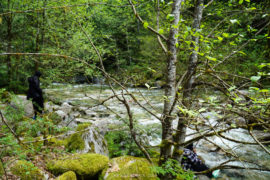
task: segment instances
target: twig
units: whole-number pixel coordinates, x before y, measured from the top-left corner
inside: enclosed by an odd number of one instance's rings
[[[137,12],[135,7],[131,0],[128,0],[130,4],[132,7],[132,9],[137,19],[143,24],[144,24],[144,22],[142,18],[141,18]],[[167,42],[167,38],[163,35],[159,33],[151,27],[149,26],[147,26],[147,30],[148,29],[157,35],[165,41]]]

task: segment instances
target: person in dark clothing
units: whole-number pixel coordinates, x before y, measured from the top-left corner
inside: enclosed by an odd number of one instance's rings
[[[42,74],[38,71],[36,71],[34,75],[28,78],[29,86],[29,88],[27,94],[27,100],[30,100],[31,98],[32,102],[34,111],[34,115],[33,119],[36,119],[37,115],[38,114],[42,114],[42,113],[44,106],[44,101],[43,97],[42,90],[40,87],[40,82],[39,78],[41,75]]]
[[[184,170],[189,170],[197,172],[205,171],[209,169],[202,161],[203,160],[199,159],[198,155],[197,155],[193,146],[193,144],[190,144],[184,149],[183,158],[181,163],[183,167]],[[210,172],[209,171],[206,175],[210,178],[212,177],[212,173]]]

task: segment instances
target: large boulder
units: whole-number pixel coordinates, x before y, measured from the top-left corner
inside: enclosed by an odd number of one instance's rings
[[[75,154],[63,157],[61,159],[57,160],[52,160],[47,163],[47,167],[49,171],[53,173],[55,175],[59,175],[68,171],[72,171],[76,173],[77,177],[80,179],[96,179],[103,169],[107,167],[109,161],[108,157],[98,154],[93,154],[90,153],[86,154]]]
[[[13,98],[10,104],[15,107],[20,106],[24,108],[24,115],[28,117],[33,117],[34,113],[33,106],[31,101],[27,100],[25,95],[18,95],[17,98]]]
[[[66,148],[70,151],[76,151],[79,153],[93,153],[102,154],[108,156],[108,150],[106,141],[99,129],[90,123],[82,123],[84,124],[79,124],[75,132],[67,139]]]
[[[10,171],[11,169],[12,174],[16,175],[16,176],[20,177],[21,180],[28,180],[33,179],[38,180],[42,180],[44,179],[44,175],[43,175],[41,170],[36,167],[35,166],[33,163],[25,160],[18,160],[12,165]]]
[[[143,180],[155,180],[157,179],[157,175],[151,170],[151,165],[146,159],[142,158],[135,157],[129,156],[121,156],[123,157],[119,157],[111,159],[109,163],[110,167],[106,169],[104,169],[101,175],[100,179],[109,180],[132,179]]]

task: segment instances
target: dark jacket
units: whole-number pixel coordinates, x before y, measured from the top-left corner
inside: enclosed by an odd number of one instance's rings
[[[42,90],[40,87],[40,84],[39,77],[36,73],[34,76],[28,78],[29,86],[29,88],[27,94],[27,98],[28,100],[31,99],[33,100],[38,99],[43,101]]]

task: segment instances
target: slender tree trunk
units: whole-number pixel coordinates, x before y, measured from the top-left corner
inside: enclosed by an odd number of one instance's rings
[[[194,83],[195,75],[198,62],[199,39],[199,37],[197,36],[192,36],[192,41],[195,43],[191,45],[193,49],[191,56],[190,54],[189,63],[189,64],[187,73],[183,89],[183,97],[182,104],[186,107],[184,108],[190,109],[191,105],[192,91],[192,87]],[[178,124],[177,131],[174,137],[174,141],[177,145],[175,146],[173,154],[173,158],[179,161],[181,161],[183,149],[183,148],[184,147],[178,145],[183,143],[184,143],[186,135],[186,126],[188,122],[188,117],[186,117],[182,114],[179,114],[179,119]],[[197,0],[196,6],[195,9],[193,27],[196,31],[194,33],[200,29],[200,26],[203,12],[204,4],[204,0]]]
[[[11,53],[11,48],[12,42],[11,44],[12,38],[12,14],[8,14],[6,17],[7,27],[7,52],[10,53]],[[6,63],[7,67],[7,72],[8,82],[10,82],[12,78],[12,67],[11,56],[9,55],[7,55]],[[10,0],[8,0],[8,9],[10,12]]]
[[[166,84],[165,91],[165,95],[163,115],[162,130],[162,143],[160,153],[161,151],[160,158],[160,164],[161,164],[167,161],[171,156],[171,151],[172,131],[172,122],[173,118],[171,115],[171,108],[175,99],[176,89],[175,84],[176,86],[176,70],[177,54],[177,50],[176,46],[177,40],[176,36],[178,33],[178,28],[174,28],[173,26],[178,26],[179,21],[181,4],[183,0],[174,0],[172,6],[172,10],[171,14],[175,17],[171,24],[171,28],[167,44],[168,53],[167,64]]]

